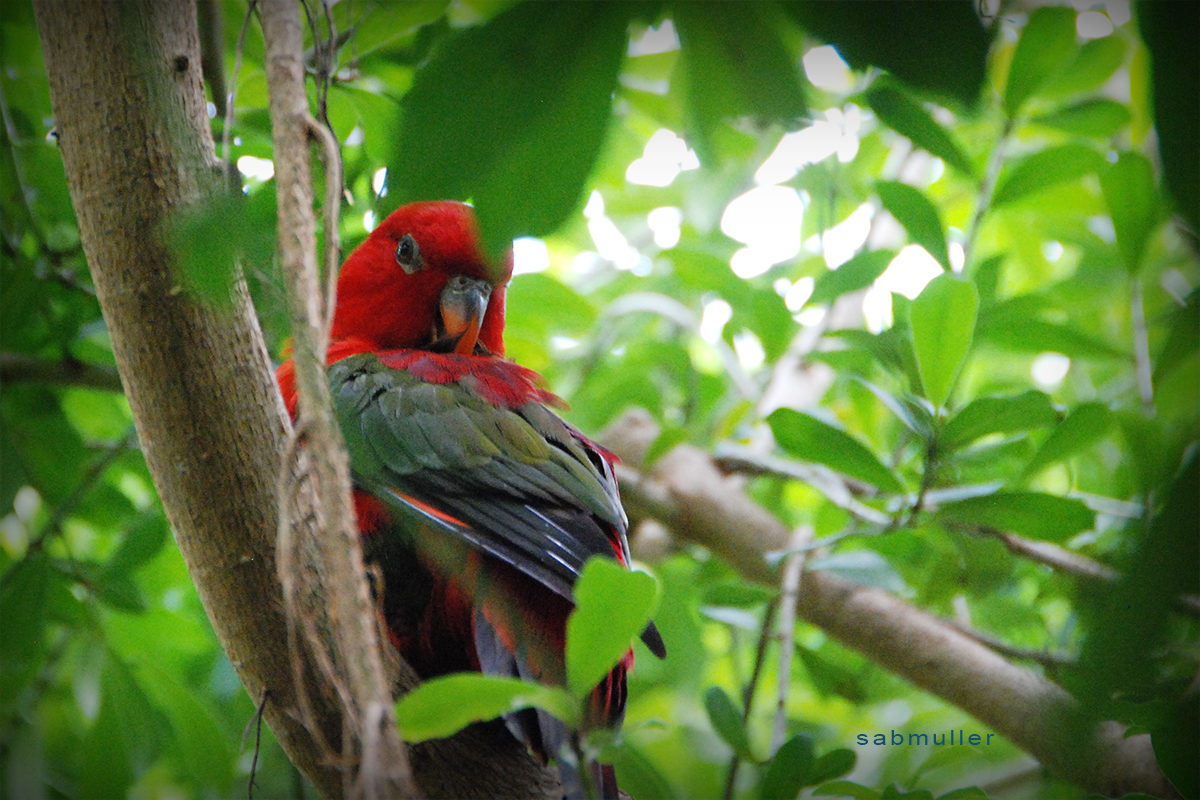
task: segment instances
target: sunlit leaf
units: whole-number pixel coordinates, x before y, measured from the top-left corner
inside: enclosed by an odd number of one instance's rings
[[[471,673],[458,673],[432,679],[423,683],[396,703],[396,716],[401,733],[407,742],[417,742],[450,736],[473,722],[491,719],[523,708],[540,707],[572,726],[578,718],[578,702],[564,689],[508,678]]]
[[[785,741],[778,749],[770,761],[758,787],[758,797],[762,800],[793,800],[804,786],[819,782],[815,777],[814,746],[812,738],[803,734],[798,734]]]
[[[710,723],[713,728],[738,756],[749,761],[757,761],[751,749],[742,719],[742,713],[724,689],[718,686],[712,686],[705,692],[704,703]]]
[[[946,272],[929,283],[913,303],[910,315],[914,348],[927,399],[937,406],[944,405],[964,362],[973,338],[979,297],[973,285]]]
[[[567,629],[566,664],[568,685],[577,696],[586,696],[631,646],[631,642],[645,627],[657,604],[658,596],[657,582],[646,573],[629,571],[612,559],[593,557],[585,566],[574,587],[575,607],[568,620]]]
[[[975,168],[951,133],[936,121],[930,113],[914,98],[898,86],[878,78],[864,96],[879,119],[897,132],[911,140],[916,147],[923,149],[970,177],[975,177]]]
[[[911,241],[920,245],[946,269],[950,269],[949,259],[944,229],[937,209],[923,192],[907,184],[894,181],[878,181],[875,187],[884,206],[906,230]]]
[[[1077,180],[1085,175],[1098,172],[1107,166],[1103,156],[1090,147],[1078,144],[1065,144],[1037,151],[1005,168],[992,199],[993,205],[998,207],[1012,203],[1056,185]]]
[[[844,294],[867,288],[884,272],[896,255],[895,250],[874,250],[861,252],[834,270],[822,273],[815,282],[814,291],[807,302],[814,305],[831,302]]]
[[[1098,90],[1103,86],[1122,64],[1127,48],[1124,38],[1118,34],[1084,42],[1068,64],[1047,80],[1038,93],[1046,97],[1060,97]]]
[[[942,504],[934,516],[944,522],[960,522],[983,526],[1047,541],[1060,542],[1093,526],[1095,514],[1082,501],[1038,492],[1010,491]]]
[[[1128,124],[1132,118],[1127,106],[1111,99],[1103,98],[1094,98],[1036,117],[1032,121],[1040,125],[1071,133],[1079,134],[1107,140]]]
[[[903,485],[896,473],[884,465],[872,450],[850,434],[812,416],[785,407],[772,412],[767,421],[779,446],[790,455],[805,461],[821,464],[889,492],[903,492]]]
[[[1116,162],[1100,172],[1100,181],[1114,226],[1118,247],[1129,273],[1136,275],[1140,268],[1148,242],[1157,225],[1159,200],[1152,166],[1145,156],[1130,151],[1121,154]]]
[[[1004,105],[1010,116],[1016,114],[1027,99],[1052,75],[1062,68],[1075,52],[1075,10],[1065,7],[1043,7],[1032,12],[1022,32],[1009,70],[1004,97]]]

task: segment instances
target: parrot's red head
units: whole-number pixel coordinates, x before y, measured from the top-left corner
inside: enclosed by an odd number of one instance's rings
[[[456,202],[418,202],[401,207],[388,216],[349,257],[342,268],[338,283],[337,305],[332,330],[332,340],[360,339],[370,343],[373,349],[439,349],[466,354],[475,352],[477,343],[494,355],[503,355],[504,293],[512,272],[512,253],[507,251],[500,264],[486,258],[480,247],[476,218],[470,206]]]

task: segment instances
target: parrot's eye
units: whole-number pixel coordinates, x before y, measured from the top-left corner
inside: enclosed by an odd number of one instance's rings
[[[413,274],[421,270],[424,266],[422,258],[416,241],[411,234],[405,234],[399,241],[396,251],[396,258],[397,262],[407,274]]]

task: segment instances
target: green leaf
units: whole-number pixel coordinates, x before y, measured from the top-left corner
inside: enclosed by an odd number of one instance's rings
[[[212,709],[174,675],[155,662],[145,658],[134,665],[134,671],[141,685],[157,707],[165,712],[188,773],[203,786],[223,795],[228,793],[235,771],[235,754],[229,738],[215,717]]]
[[[1084,135],[1102,139],[1109,139],[1130,123],[1132,117],[1128,107],[1121,103],[1107,98],[1092,98],[1064,108],[1033,118],[1032,122],[1069,133]]]
[[[884,206],[906,230],[911,241],[920,245],[942,265],[948,271],[950,267],[944,229],[937,209],[924,193],[908,184],[892,181],[878,181],[875,186]]]
[[[1101,88],[1123,63],[1127,47],[1123,37],[1116,34],[1086,42],[1064,68],[1047,80],[1038,93],[1044,97],[1058,97],[1095,91]]]
[[[919,404],[910,397],[906,397],[902,400],[892,395],[873,383],[862,378],[855,377],[856,381],[866,388],[912,432],[923,438],[928,438],[932,430],[932,419],[926,407]]]
[[[831,302],[844,294],[867,288],[884,272],[896,255],[895,250],[877,250],[873,251],[862,251],[836,269],[822,273],[815,282],[814,290],[807,303],[814,305]]]
[[[776,123],[788,129],[795,129],[807,110],[797,65],[780,37],[781,27],[772,15],[774,9],[767,4],[683,3],[674,7],[673,18],[681,41],[681,54],[675,73],[684,83],[692,132],[702,163],[712,163],[720,153],[714,145],[723,120],[746,116],[754,117],[765,124]]]
[[[876,552],[867,550],[838,553],[810,561],[806,567],[810,570],[822,570],[831,572],[861,585],[898,593],[906,591],[908,587],[904,581],[890,564]]]
[[[937,3],[897,3],[890,0],[871,0],[850,4],[792,0],[780,4],[805,31],[833,45],[852,68],[861,71],[872,65],[882,68],[909,85],[965,106],[972,106],[978,98],[986,77],[986,63],[992,35],[980,22],[972,3],[961,0]]]
[[[1004,99],[1004,108],[1010,116],[1015,116],[1023,104],[1047,79],[1060,70],[1075,53],[1075,11],[1067,7],[1044,7],[1036,10],[1031,14],[1020,36],[1009,71]]]
[[[169,532],[166,519],[156,510],[142,513],[133,519],[127,528],[117,548],[105,563],[104,570],[105,575],[128,574],[148,562],[156,556],[166,541]]]
[[[848,433],[814,417],[788,408],[781,408],[773,412],[767,420],[778,445],[790,455],[804,461],[822,464],[885,491],[899,493],[904,491],[904,486],[895,472],[883,464],[872,450]]]
[[[1098,172],[1107,166],[1103,156],[1090,147],[1079,144],[1065,144],[1038,151],[1006,167],[992,199],[992,206],[997,207],[1009,204],[1056,185],[1077,180],[1085,175]]]
[[[1080,404],[1060,423],[1037,451],[1025,468],[1021,478],[1026,479],[1037,474],[1050,465],[1063,461],[1086,449],[1105,436],[1112,427],[1114,419],[1108,407],[1100,402]]]
[[[80,750],[81,761],[76,789],[77,796],[84,798],[124,798],[135,777],[126,743],[127,732],[121,718],[121,708],[129,698],[108,676],[106,671],[106,677],[102,679],[99,712],[84,736]]]
[[[959,522],[983,526],[1047,541],[1060,542],[1093,526],[1095,514],[1082,501],[1038,492],[1008,491],[943,504],[936,510],[935,517],[942,522]]]
[[[1127,351],[1070,325],[1042,319],[1040,310],[1021,302],[1022,298],[1015,299],[991,307],[978,325],[977,334],[979,339],[1016,352],[1036,354],[1047,352],[1057,352],[1072,358],[1128,358]]]
[[[881,795],[878,791],[847,780],[837,780],[822,785],[813,790],[813,795],[848,796],[860,800],[880,800]]]
[[[466,29],[449,39],[419,71],[404,99],[399,135],[389,165],[388,210],[413,199],[473,198],[486,251],[497,255],[519,235],[545,236],[559,227],[574,210],[600,150],[611,115],[611,103],[627,42],[626,31],[632,7],[625,4],[522,3],[502,12],[483,25]]]
[[[989,800],[989,796],[984,790],[977,786],[961,787],[940,796],[937,800]]]
[[[593,557],[587,562],[574,587],[575,607],[568,620],[567,629],[566,662],[568,686],[579,697],[587,696],[630,647],[632,641],[646,626],[657,604],[658,596],[657,581],[646,573],[629,571],[612,559]]]
[[[46,644],[44,636],[45,614],[49,583],[53,576],[48,558],[43,551],[39,550],[28,554],[19,562],[10,566],[2,576],[3,582],[0,586],[0,628],[3,632],[3,645],[0,649],[0,701],[8,709],[36,674],[42,662]]]
[[[425,682],[398,701],[395,708],[399,728],[404,739],[411,743],[450,736],[473,722],[493,719],[507,713],[530,707],[538,707],[552,714],[570,726],[574,726],[578,719],[578,701],[566,690],[511,678],[488,676],[476,673],[458,673],[435,678]]]
[[[847,748],[838,748],[826,753],[818,759],[812,769],[808,780],[809,784],[822,784],[850,772],[856,764],[857,756],[855,751]]]
[[[741,711],[723,688],[713,685],[705,692],[704,699],[705,708],[713,728],[738,756],[745,760],[753,762],[758,761],[751,750],[743,723]]]
[[[803,734],[798,734],[785,741],[772,758],[758,787],[758,797],[762,800],[794,800],[804,786],[819,782],[814,777],[814,744],[812,738]]]
[[[269,262],[269,254],[273,253],[276,239],[275,193],[268,186],[248,197],[240,193],[222,193],[181,209],[170,222],[168,238],[174,253],[177,271],[176,276],[185,290],[200,299],[221,308],[230,307],[233,278],[239,255],[257,263]]]
[[[975,168],[953,135],[935,120],[932,116],[919,102],[893,82],[880,78],[873,82],[865,94],[866,100],[879,119],[898,133],[910,139],[915,147],[923,149],[969,177],[975,177]]]
[[[981,397],[974,400],[951,418],[943,431],[941,445],[952,450],[982,437],[993,434],[1008,434],[1040,428],[1055,424],[1059,419],[1050,396],[1038,390],[1030,390],[1018,395]]]
[[[701,604],[712,606],[726,606],[744,608],[751,608],[773,600],[778,592],[756,584],[739,581],[724,581],[705,588]]]
[[[973,284],[958,278],[949,273],[944,273],[930,282],[912,304],[910,317],[915,354],[926,398],[936,406],[944,405],[966,358],[973,337],[978,307],[978,295]]]
[[[1152,165],[1145,156],[1131,152],[1123,152],[1115,163],[1100,172],[1100,180],[1105,200],[1111,214],[1119,251],[1130,274],[1135,275],[1139,272],[1148,241],[1157,226],[1159,201]]]

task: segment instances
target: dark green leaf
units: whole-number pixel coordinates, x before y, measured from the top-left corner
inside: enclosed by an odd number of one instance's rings
[[[812,560],[806,565],[809,570],[825,570],[864,586],[881,589],[895,593],[902,593],[908,588],[904,581],[890,564],[879,554],[869,550],[858,550],[849,552],[837,553],[823,558]]]
[[[778,445],[790,455],[804,461],[823,464],[835,470],[889,492],[904,492],[903,485],[896,473],[884,465],[871,449],[846,432],[814,417],[786,408],[775,410],[767,419]]]
[[[1010,116],[1015,116],[1023,104],[1047,79],[1060,70],[1075,53],[1075,11],[1067,7],[1043,7],[1032,12],[1018,42],[1009,71],[1004,99],[1004,106]]]
[[[1175,788],[1185,797],[1194,797],[1200,795],[1200,779],[1195,768],[1195,754],[1200,751],[1200,695],[1188,691],[1181,700],[1173,705],[1163,721],[1152,730],[1151,737],[1156,760]]]
[[[118,546],[105,564],[105,573],[109,575],[118,575],[130,573],[149,561],[160,551],[168,536],[168,528],[165,518],[156,511],[144,513],[135,518],[128,526]]]
[[[723,120],[746,116],[794,130],[807,111],[797,66],[780,37],[780,26],[772,15],[774,8],[768,4],[711,3],[682,3],[674,7],[674,21],[679,33],[682,51],[675,74],[685,82],[689,110],[701,161],[709,164],[717,154],[713,141]]]
[[[629,571],[612,559],[594,557],[588,561],[575,584],[574,593],[576,607],[569,617],[567,629],[566,662],[568,685],[577,696],[586,696],[631,646],[631,642],[645,627],[657,604],[657,582],[646,573]]]
[[[389,208],[416,199],[473,198],[486,251],[499,254],[518,236],[551,234],[574,210],[603,141],[611,113],[611,100],[626,47],[626,31],[631,7],[625,4],[522,3],[501,13],[482,26],[467,29],[450,39],[419,72],[405,97],[399,137],[389,165]]]
[[[1053,186],[1077,180],[1085,175],[1098,172],[1107,166],[1103,156],[1089,147],[1079,144],[1066,144],[1040,150],[1005,168],[991,202],[997,207],[1012,203]]]
[[[808,784],[822,784],[840,776],[848,773],[854,768],[857,758],[856,751],[845,748],[839,748],[826,753],[817,760],[811,772]]]
[[[1093,526],[1095,514],[1082,501],[1037,492],[1009,491],[942,504],[934,514],[938,520],[945,522],[959,522],[983,526],[1047,541],[1060,542]]]
[[[974,105],[984,84],[991,35],[980,22],[972,3],[963,1],[932,4],[916,2],[898,3],[887,0],[868,0],[854,4],[793,1],[782,3],[783,7],[806,31],[834,46],[851,67],[861,71],[871,64],[886,70],[909,85],[967,106]]]
[[[1086,449],[1105,436],[1112,427],[1113,416],[1105,404],[1093,402],[1079,405],[1059,424],[1030,460],[1023,473],[1023,478],[1028,478],[1037,474],[1048,466],[1065,460]]]
[[[121,712],[130,696],[108,675],[101,683],[99,712],[82,740],[77,796],[85,798],[124,798],[135,777],[126,744],[127,734]]]
[[[747,761],[758,761],[751,750],[742,719],[742,713],[726,691],[718,686],[712,686],[705,692],[704,703],[710,722],[713,728],[738,756]]]
[[[1032,121],[1040,125],[1071,133],[1090,136],[1101,139],[1109,139],[1128,124],[1132,117],[1126,105],[1107,98],[1093,98],[1034,118]]]
[[[8,709],[36,673],[41,664],[46,644],[44,636],[45,611],[49,582],[53,575],[49,567],[49,559],[42,550],[29,554],[3,574],[3,582],[0,586],[0,627],[3,631],[3,645],[0,649],[0,699]]]
[[[929,112],[915,99],[897,85],[882,78],[874,81],[865,96],[868,103],[879,119],[898,133],[910,139],[916,147],[923,149],[970,177],[975,177],[975,168],[952,134],[935,120]]]
[[[924,193],[908,184],[892,181],[879,181],[875,186],[883,205],[907,231],[910,241],[921,246],[948,271],[950,267],[944,229],[937,209]]]
[[[961,787],[940,796],[937,800],[989,800],[989,796],[984,790],[977,786]]]
[[[1115,163],[1100,172],[1100,181],[1113,223],[1119,250],[1130,274],[1135,276],[1139,271],[1148,242],[1157,225],[1159,200],[1152,166],[1145,156],[1131,152],[1123,152]]]
[[[874,251],[862,251],[836,269],[822,273],[815,282],[814,291],[807,302],[814,305],[831,302],[843,294],[867,288],[886,270],[888,265],[896,257],[896,250],[876,250]]]
[[[813,790],[813,794],[820,796],[828,795],[841,797],[848,796],[860,800],[879,800],[881,796],[878,791],[847,780],[837,780],[822,785]]]
[[[1058,422],[1058,415],[1050,397],[1041,391],[1030,390],[1018,395],[981,397],[974,400],[951,418],[944,429],[941,442],[945,448],[954,449],[989,434],[1008,434],[1045,427]]]
[[[803,734],[798,734],[785,741],[779,748],[771,760],[758,786],[758,795],[761,800],[792,800],[797,797],[802,787],[820,782],[814,776],[814,744],[812,738]]]
[[[926,397],[936,406],[944,405],[964,363],[972,341],[978,307],[978,296],[973,284],[958,278],[949,273],[944,273],[929,283],[913,303],[910,314],[914,349]]]
[[[396,716],[402,736],[409,743],[450,736],[473,722],[492,719],[513,711],[530,707],[542,708],[570,725],[574,724],[578,717],[577,701],[564,689],[532,683],[513,678],[504,678],[473,673],[458,673],[432,679],[423,683],[396,703]]]

